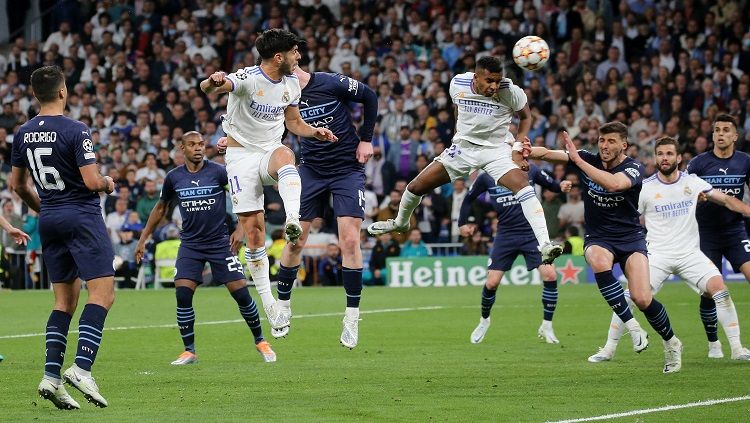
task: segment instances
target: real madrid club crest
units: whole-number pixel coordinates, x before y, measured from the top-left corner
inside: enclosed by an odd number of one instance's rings
[[[289,92],[287,91],[286,90],[283,94],[282,99],[283,102],[289,102],[290,100]]]
[[[685,186],[684,189],[684,193],[687,197],[688,196],[692,195],[692,191],[689,186]]]

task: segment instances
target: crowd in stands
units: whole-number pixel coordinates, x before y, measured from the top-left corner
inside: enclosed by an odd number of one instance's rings
[[[102,198],[103,212],[126,277],[137,271],[132,255],[133,245],[159,193],[165,174],[185,161],[175,144],[186,131],[198,130],[214,145],[223,134],[220,123],[227,104],[227,95],[202,95],[198,82],[216,70],[230,72],[256,63],[255,39],[264,29],[285,27],[307,40],[300,65],[312,71],[338,72],[364,82],[378,94],[379,108],[372,159],[367,164],[366,223],[394,217],[406,183],[450,145],[456,122],[447,88],[453,75],[472,70],[477,59],[490,54],[504,59],[505,74],[525,89],[534,120],[529,138],[537,145],[560,148],[560,131],[567,130],[579,147],[595,151],[598,125],[614,119],[629,124],[631,145],[626,154],[643,161],[651,173],[653,141],[662,134],[677,138],[683,150],[683,167],[693,156],[711,148],[711,121],[720,111],[736,116],[741,132],[738,149],[750,151],[750,14],[746,1],[712,0],[514,0],[505,1],[375,0],[291,0],[278,2],[186,0],[106,0],[98,1],[59,1],[45,21],[43,40],[13,39],[0,59],[0,161],[0,186],[3,216],[33,236],[25,253],[4,238],[3,249],[25,257],[2,266],[26,269],[23,286],[37,286],[41,270],[37,257],[41,254],[35,215],[7,188],[11,145],[16,128],[39,111],[28,84],[31,72],[42,65],[57,64],[64,70],[69,91],[68,114],[89,126],[102,171],[117,180],[117,192]],[[498,222],[485,197],[474,203],[473,218],[481,230],[467,240],[460,239],[457,222],[460,205],[471,184],[472,178],[447,184],[426,196],[412,219],[413,232],[361,241],[371,253],[370,278],[379,281],[387,255],[430,255],[429,243],[463,242],[462,254],[486,254]],[[540,191],[551,237],[570,240],[568,250],[579,254],[577,239],[583,235],[583,208],[577,176],[564,166],[540,165],[558,180],[571,179],[577,185],[568,195]],[[336,252],[335,221],[330,213],[313,225],[308,255],[318,256],[317,283],[339,284],[340,252]],[[516,40],[532,33],[548,41],[552,55],[546,67],[537,72],[524,72],[514,65],[509,53]],[[274,186],[265,189],[269,235],[284,222],[283,204]],[[155,235],[155,242],[176,238],[180,212],[174,212]],[[289,134],[283,141],[297,152],[300,142]],[[208,158],[223,163],[215,148],[208,148]],[[361,123],[361,109],[352,105],[352,119]]]

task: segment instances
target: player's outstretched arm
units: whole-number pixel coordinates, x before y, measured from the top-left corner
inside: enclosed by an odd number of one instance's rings
[[[200,83],[200,87],[203,92],[207,94],[211,94],[214,93],[219,94],[228,92],[232,91],[233,86],[231,81],[226,78],[226,73],[219,71],[214,73]]]
[[[742,214],[747,217],[750,217],[750,206],[737,198],[728,195],[716,189],[713,189],[705,193],[707,200],[723,206],[732,211]]]
[[[569,159],[594,182],[609,192],[620,192],[628,189],[634,184],[629,177],[623,172],[612,174],[604,170],[598,169],[581,158],[574,144],[566,131],[564,131],[563,135]]]
[[[311,126],[304,121],[301,116],[298,107],[290,106],[285,109],[285,124],[289,131],[301,137],[308,138],[315,138],[322,141],[329,141],[334,142],[339,139],[327,128],[319,128]]]
[[[13,166],[11,176],[11,189],[15,191],[30,208],[38,213],[40,212],[40,199],[37,192],[28,185],[28,170],[25,168]]]
[[[12,226],[4,217],[0,216],[0,227],[8,233],[14,240],[18,244],[26,245],[30,238],[28,234],[19,229]]]
[[[153,208],[138,241],[134,254],[137,263],[140,263],[144,255],[146,242],[152,234],[159,222],[165,215],[168,209],[168,203],[161,199]]]

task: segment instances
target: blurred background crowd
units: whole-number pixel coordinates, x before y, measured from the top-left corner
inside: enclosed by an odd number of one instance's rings
[[[447,88],[453,75],[472,70],[477,59],[488,54],[504,59],[506,76],[525,89],[533,117],[531,142],[558,149],[561,131],[567,130],[579,147],[595,151],[598,125],[614,119],[629,124],[631,145],[627,152],[653,172],[653,141],[662,134],[677,138],[683,150],[683,166],[694,156],[711,148],[711,122],[720,111],[736,116],[741,134],[737,149],[750,150],[750,12],[748,1],[648,0],[539,0],[448,2],[437,0],[331,0],[233,1],[179,0],[25,1],[8,2],[9,35],[0,53],[0,195],[4,217],[33,236],[25,251],[4,237],[0,278],[5,286],[34,288],[45,285],[36,217],[7,186],[11,146],[16,129],[39,111],[28,84],[31,72],[42,65],[57,64],[64,70],[69,91],[68,115],[89,125],[102,172],[117,180],[118,190],[102,198],[103,212],[120,264],[121,287],[132,286],[139,269],[133,262],[133,249],[150,210],[157,201],[165,173],[185,162],[175,144],[186,131],[197,130],[214,145],[223,134],[220,123],[228,96],[203,95],[197,83],[216,70],[231,71],[256,64],[255,38],[266,28],[287,28],[307,40],[300,65],[311,71],[338,72],[363,82],[379,95],[379,115],[374,138],[375,156],[367,163],[366,222],[394,217],[405,184],[450,144],[456,122]],[[374,239],[362,236],[370,282],[382,283],[385,258],[392,255],[487,254],[498,222],[486,196],[473,203],[472,219],[481,229],[471,238],[461,239],[457,224],[460,205],[476,175],[435,189],[415,212],[412,232]],[[307,284],[339,284],[341,262],[332,212],[313,224],[303,279]],[[583,207],[579,186],[566,195],[539,190],[552,238],[582,237]],[[552,56],[541,72],[524,72],[514,64],[509,53],[516,40],[532,33],[548,41]],[[284,223],[283,205],[275,187],[267,187],[265,193],[270,245],[284,245],[276,230]],[[180,211],[174,211],[155,234],[151,262],[161,252],[179,235]],[[541,165],[557,180],[578,178],[563,166]],[[361,124],[362,114],[359,105],[351,105],[352,120]],[[283,142],[298,152],[300,142],[289,134]],[[210,146],[207,157],[223,164],[223,158]],[[27,30],[29,21],[42,28],[35,36]]]

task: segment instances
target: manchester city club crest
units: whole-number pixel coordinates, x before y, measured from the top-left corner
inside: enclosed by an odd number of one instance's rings
[[[684,195],[688,196],[692,195],[692,191],[689,186],[685,186],[684,191]]]
[[[289,102],[290,100],[289,92],[287,92],[285,91],[282,97],[282,101],[285,102]]]

